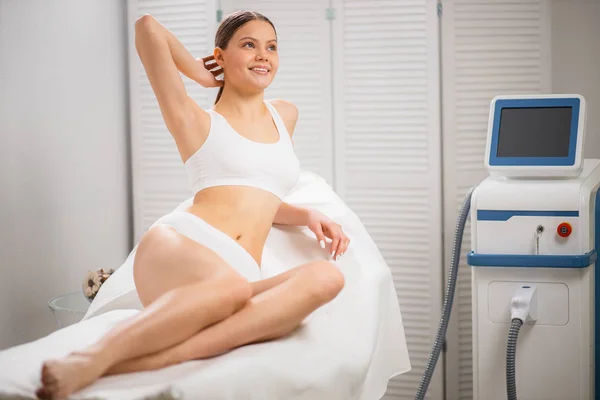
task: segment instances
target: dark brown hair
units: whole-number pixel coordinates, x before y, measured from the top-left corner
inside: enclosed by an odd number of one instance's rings
[[[232,37],[238,29],[248,22],[254,20],[261,20],[269,23],[277,34],[275,28],[272,22],[265,16],[255,11],[249,11],[239,10],[225,17],[220,24],[215,35],[215,46],[225,50]],[[218,102],[221,96],[225,82],[223,80],[223,86],[221,86],[218,93],[214,105]]]

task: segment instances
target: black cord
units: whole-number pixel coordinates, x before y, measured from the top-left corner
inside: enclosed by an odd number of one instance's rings
[[[506,380],[507,400],[517,400],[516,383],[515,369],[517,341],[520,328],[523,324],[522,320],[518,318],[514,318],[511,322],[508,338],[506,356]]]

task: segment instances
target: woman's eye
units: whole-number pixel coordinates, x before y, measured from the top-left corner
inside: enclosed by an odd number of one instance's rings
[[[276,51],[277,49],[278,48],[274,45],[273,45],[269,47],[272,51]]]
[[[244,44],[244,47],[248,45],[254,46],[252,42],[248,42]]]

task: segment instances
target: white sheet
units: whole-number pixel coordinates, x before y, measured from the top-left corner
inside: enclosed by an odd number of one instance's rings
[[[381,398],[386,390],[388,379],[411,369],[400,311],[390,270],[374,243],[357,217],[332,190],[323,179],[312,173],[303,172],[299,183],[285,201],[292,204],[318,209],[341,225],[352,241],[345,255],[335,262],[345,276],[346,286],[334,300],[312,313],[290,337],[269,342],[244,346],[213,359],[192,361],[156,371],[104,377],[70,398],[74,399],[97,398],[133,400],[166,393],[172,398],[223,400],[353,400],[371,400]],[[0,352],[0,392],[35,397],[34,393],[39,384],[39,370],[44,359],[61,356],[92,343],[118,322],[139,312],[142,308],[135,291],[132,272],[135,247],[122,265],[104,284],[81,322],[62,329],[38,340]],[[312,232],[305,228],[291,227],[274,227],[268,238],[262,260],[263,279],[275,275],[303,263],[318,259],[330,259],[327,251],[320,248]],[[192,203],[191,197],[176,208],[180,209]]]

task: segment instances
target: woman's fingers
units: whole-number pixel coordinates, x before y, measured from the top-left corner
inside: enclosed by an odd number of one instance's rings
[[[340,231],[340,238],[338,246],[336,253],[337,253],[336,259],[344,253],[345,249],[345,236],[341,230]]]
[[[208,57],[202,58],[203,63],[204,67],[208,70],[217,69],[217,68],[222,70],[222,67],[213,59],[215,58],[211,56],[209,57]]]
[[[213,56],[209,56],[201,58],[195,58],[198,63],[202,62],[203,67],[208,72],[203,72],[199,71],[199,76],[195,79],[197,83],[204,87],[222,87],[225,81],[219,80],[216,78],[223,73],[223,69],[217,64],[213,61],[213,64],[207,66],[207,61],[215,60]],[[212,69],[216,69],[213,72]]]
[[[344,240],[343,238],[342,243],[340,255],[343,255],[346,251],[349,245],[350,240],[349,239],[348,237],[344,235]]]
[[[331,257],[335,260],[339,254],[339,249],[338,249],[340,242],[340,236],[336,231],[332,236],[331,251],[332,249]]]
[[[346,251],[349,245],[350,241],[348,237],[342,232],[340,227],[339,240],[338,245],[336,250],[336,254],[335,258],[337,259],[337,257],[342,256]],[[333,247],[333,242],[332,244],[332,249]]]
[[[326,235],[331,239],[331,257],[336,261],[340,256],[344,254],[349,245],[350,241],[348,237],[344,233],[340,224],[336,224],[334,225],[330,225],[326,227],[327,229]]]

